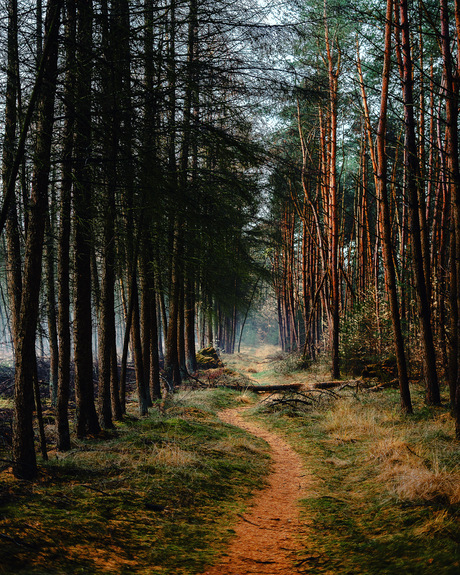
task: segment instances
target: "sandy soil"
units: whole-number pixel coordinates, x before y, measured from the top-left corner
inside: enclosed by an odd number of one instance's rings
[[[241,416],[241,408],[223,411],[220,418],[227,423],[238,426],[270,443],[273,467],[268,486],[254,497],[252,504],[235,528],[236,535],[225,555],[212,567],[207,570],[203,575],[245,575],[249,574],[266,575],[291,575],[299,572],[295,567],[295,551],[299,545],[296,536],[301,528],[299,517],[299,509],[296,502],[302,497],[306,481],[299,457],[286,442],[275,434],[266,430],[255,422],[246,422]]]

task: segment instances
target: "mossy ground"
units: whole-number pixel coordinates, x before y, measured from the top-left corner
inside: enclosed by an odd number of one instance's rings
[[[216,416],[216,410],[236,403],[239,393],[222,390],[178,393],[163,416],[155,409],[144,419],[129,418],[104,438],[74,442],[72,450],[66,454],[52,454],[48,463],[41,463],[40,480],[34,483],[18,482],[6,471],[0,474],[0,574],[57,574],[138,573],[189,574],[201,572],[217,551],[222,549],[232,533],[231,525],[251,494],[262,486],[270,466],[265,443],[239,430],[221,423]]]

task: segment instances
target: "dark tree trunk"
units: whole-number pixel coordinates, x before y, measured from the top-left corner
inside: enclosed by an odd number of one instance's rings
[[[57,450],[64,451],[70,449],[70,434],[68,416],[68,407],[70,384],[71,343],[70,320],[70,256],[71,210],[72,172],[73,138],[74,132],[75,113],[73,99],[73,92],[75,84],[75,56],[74,47],[76,36],[76,11],[75,0],[66,0],[66,27],[65,32],[67,72],[64,95],[66,120],[64,125],[62,175],[60,206],[60,225],[58,243],[58,330],[59,352],[57,412]]]
[[[91,179],[91,102],[92,54],[92,27],[93,13],[91,0],[82,0],[77,3],[77,35],[76,58],[75,103],[75,130],[73,171],[74,183],[73,203],[74,239],[74,348],[77,436],[82,437],[97,434],[100,430],[94,399],[92,334],[91,281],[91,268],[92,236],[91,231],[92,215],[91,206],[92,200]]]
[[[174,234],[173,259],[171,277],[171,285],[169,303],[169,318],[166,342],[165,367],[165,372],[168,383],[171,388],[181,384],[181,378],[179,366],[178,343],[178,323],[180,299],[180,280],[181,276],[179,268],[179,222],[176,220]]]
[[[192,282],[188,276],[185,281],[185,303],[184,307],[185,333],[185,343],[186,363],[186,367],[189,373],[194,373],[197,369],[195,341],[195,309],[194,286]]]
[[[445,95],[446,99],[446,141],[447,163],[447,183],[450,190],[452,204],[454,232],[451,239],[452,274],[451,291],[452,319],[458,325],[452,325],[455,335],[451,340],[450,382],[451,398],[455,390],[454,412],[456,427],[456,437],[460,440],[460,342],[459,338],[460,320],[460,264],[459,260],[460,248],[460,175],[458,137],[458,88],[460,64],[454,74],[453,70],[449,31],[449,8],[447,0],[440,0],[441,18],[441,43],[444,72],[446,83]],[[460,8],[457,0],[455,0],[455,7],[457,36],[460,32]]]
[[[50,357],[49,380],[49,384],[51,403],[53,407],[57,407],[58,368],[59,364],[58,338],[57,334],[56,311],[55,276],[54,263],[55,265],[54,231],[51,226],[51,218],[49,214],[46,220],[46,240],[45,244],[46,256],[46,284],[48,329]]]
[[[387,0],[384,65],[382,75],[382,84],[380,112],[377,136],[377,190],[380,207],[382,245],[385,269],[385,278],[390,307],[398,372],[401,403],[402,410],[408,413],[412,413],[412,408],[407,370],[407,366],[405,354],[397,292],[396,275],[394,264],[390,217],[387,192],[387,158],[385,149],[388,91],[391,56],[391,36],[393,5],[393,0]]]
[[[8,183],[11,177],[11,169],[15,154],[16,138],[16,129],[17,107],[16,102],[18,95],[18,76],[17,72],[18,64],[17,25],[17,0],[9,0],[8,7],[8,60],[5,113],[5,133],[3,143],[2,174],[3,188],[3,196],[6,196]],[[16,199],[13,195],[8,212],[6,223],[6,266],[8,290],[11,312],[11,325],[13,341],[16,339],[20,312],[22,284],[21,254]]]
[[[141,336],[142,358],[144,374],[143,376],[145,388],[146,400],[149,407],[153,404],[150,392],[152,385],[150,381],[151,369],[150,361],[151,359],[150,349],[152,344],[151,337],[152,308],[151,303],[151,291],[149,283],[149,277],[148,268],[149,264],[147,260],[147,246],[145,240],[139,259],[139,269],[141,293],[140,332]]]
[[[144,377],[144,373],[140,323],[139,300],[138,287],[135,270],[134,269],[130,284],[130,293],[129,298],[132,299],[132,332],[134,359],[138,395],[139,409],[140,416],[148,415],[148,398],[146,384]]]
[[[23,288],[15,349],[15,406],[13,426],[13,473],[17,478],[33,479],[37,473],[32,420],[33,402],[33,383],[36,376],[35,340],[39,306],[39,287],[41,280],[43,244],[48,197],[51,143],[54,120],[54,102],[56,86],[58,47],[58,35],[60,18],[61,2],[50,0],[47,10],[46,25],[46,51],[44,51],[45,67],[44,81],[38,102],[37,134],[31,192],[29,218],[24,261]]]

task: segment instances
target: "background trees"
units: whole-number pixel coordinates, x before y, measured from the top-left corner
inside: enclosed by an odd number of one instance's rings
[[[273,185],[276,195],[274,217],[290,230],[277,247],[275,269],[288,263],[294,274],[282,273],[283,284],[275,277],[280,314],[297,324],[291,331],[302,335],[295,346],[313,357],[318,349],[329,348],[332,353],[332,373],[336,373],[335,339],[336,335],[335,302],[339,301],[340,317],[361,317],[361,303],[374,298],[373,349],[366,346],[366,327],[361,319],[356,328],[364,340],[347,360],[357,368],[364,357],[371,361],[383,350],[382,316],[386,300],[390,304],[402,405],[409,412],[411,408],[406,364],[412,375],[419,369],[426,386],[426,403],[439,403],[439,379],[450,379],[452,405],[457,369],[457,303],[455,190],[457,151],[455,123],[459,112],[452,104],[457,101],[458,86],[451,62],[459,60],[453,39],[458,33],[453,25],[454,7],[435,3],[413,3],[400,0],[385,6],[375,1],[370,7],[346,2],[302,5],[298,13],[300,34],[292,64],[296,71],[297,85],[284,112],[285,124],[277,135],[278,157]],[[336,211],[338,222],[338,264],[331,265],[336,237],[333,216]],[[311,349],[311,321],[316,325],[316,349]],[[335,269],[338,273],[339,297],[335,297]],[[293,337],[281,334],[289,348]],[[321,8],[325,17],[322,29],[319,25]],[[440,366],[450,364],[449,374]],[[337,199],[333,192],[335,174]]]
[[[256,158],[247,111],[248,84],[240,56],[244,38],[233,26],[237,20],[231,4],[189,1],[169,3],[150,1],[131,3],[121,1],[51,2],[45,8],[48,15],[43,25],[41,9],[10,1],[6,41],[5,130],[3,153],[3,221],[6,225],[6,252],[10,331],[16,362],[15,474],[26,478],[36,474],[32,421],[36,376],[35,346],[57,353],[57,448],[70,448],[68,406],[75,390],[77,436],[92,436],[121,417],[125,408],[127,358],[130,347],[135,367],[140,414],[144,415],[160,391],[160,359],[164,354],[167,385],[179,385],[188,369],[195,370],[195,344],[220,343],[230,353],[235,345],[238,312],[247,306],[243,291],[253,282],[250,227],[258,206]],[[18,18],[40,36],[44,28],[44,43],[20,44]],[[43,239],[47,220],[47,282],[41,281]],[[255,17],[255,10],[248,5],[246,23]],[[122,357],[121,375],[118,369],[118,354]],[[58,279],[57,301],[53,277]],[[23,101],[30,102],[25,115]]]
[[[59,449],[69,449],[68,403],[75,383],[77,432],[81,438],[111,427],[125,412],[127,360],[132,353],[140,415],[144,415],[161,392],[160,368],[168,386],[178,385],[195,367],[195,347],[213,343],[232,354],[241,324],[268,270],[276,299],[280,344],[284,350],[298,350],[313,360],[324,351],[330,352],[332,376],[339,377],[342,322],[372,308],[372,331],[348,361],[356,366],[389,348],[384,340],[386,308],[390,307],[403,409],[411,411],[408,376],[421,368],[428,403],[439,403],[439,380],[449,380],[452,405],[458,405],[458,241],[458,70],[456,6],[432,2],[347,3],[299,3],[288,13],[275,6],[272,12],[248,1],[242,8],[224,0],[67,1],[47,4],[44,22],[39,8],[9,0],[4,38],[4,122],[1,229],[5,226],[3,279],[8,296],[4,325],[14,344],[17,383],[16,474],[36,473],[32,435],[33,388],[36,344],[57,358],[57,424]],[[46,275],[40,274],[46,223]]]

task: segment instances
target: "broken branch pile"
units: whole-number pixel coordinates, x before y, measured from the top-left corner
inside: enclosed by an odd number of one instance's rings
[[[304,391],[297,391],[291,390],[280,393],[279,391],[272,393],[261,401],[267,411],[274,412],[285,412],[292,415],[308,411],[309,408],[317,406],[325,401],[338,398],[339,396],[335,391],[319,389],[311,389]]]

